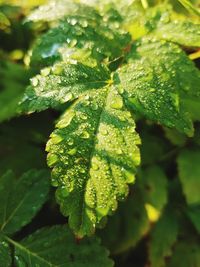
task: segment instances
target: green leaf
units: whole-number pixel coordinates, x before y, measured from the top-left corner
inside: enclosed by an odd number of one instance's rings
[[[164,172],[159,166],[154,165],[149,167],[148,167],[141,171],[138,176],[138,180],[139,186],[145,202],[152,205],[154,207],[160,211],[161,211],[166,204],[167,202],[167,195],[168,191],[167,184],[168,186],[167,178]]]
[[[148,131],[146,127],[140,132],[141,142],[142,140],[141,150],[141,164],[145,166],[154,164],[160,160],[169,150],[168,146],[165,142],[165,141],[162,137],[162,136],[155,135],[155,134]]]
[[[15,250],[15,263],[16,267],[27,266],[58,267],[58,266],[69,267],[112,267],[113,263],[108,257],[108,251],[100,245],[99,239],[94,238],[81,240],[80,243],[76,241],[72,233],[68,230],[66,226],[52,226],[54,227],[45,228],[41,229],[24,239],[19,243],[9,238],[5,238],[14,246]]]
[[[174,127],[190,136],[193,132],[192,122],[184,105],[184,99],[191,96],[194,97],[196,94],[196,101],[199,101],[200,92],[199,91],[200,73],[184,52],[179,47],[174,44],[166,42],[152,41],[145,39],[143,42],[133,46],[132,51],[129,56],[129,64],[123,66],[118,72],[118,76],[115,77],[115,82],[118,83],[118,89],[122,94],[126,101],[127,105],[147,118],[158,122],[171,128]]]
[[[200,206],[198,205],[196,206],[189,206],[186,211],[188,216],[196,229],[198,232],[199,234],[200,232]]]
[[[36,9],[27,17],[27,21],[40,22],[42,21],[47,22],[56,21],[63,18],[65,16],[69,15],[73,13],[78,14],[84,14],[84,10],[85,12],[87,6],[87,10],[86,14],[90,13],[88,12],[89,6],[81,5],[74,2],[70,0],[59,0],[57,1],[49,1],[47,4],[39,6],[40,7]],[[55,13],[55,9],[56,7],[56,11]]]
[[[13,117],[17,114],[17,111],[18,103],[21,98],[22,97],[28,82],[29,75],[27,71],[22,67],[19,65],[7,62],[2,61],[1,63],[0,61],[0,88],[1,86],[0,95],[0,108],[1,106],[0,115],[0,122],[4,121]]]
[[[187,136],[184,134],[179,132],[175,129],[164,128],[166,138],[170,141],[173,145],[180,146],[180,147],[185,145],[187,140]]]
[[[118,28],[110,27],[110,23],[105,22],[104,18],[94,11],[94,15],[92,18],[85,15],[71,15],[67,17],[59,23],[58,27],[51,29],[38,40],[33,48],[31,59],[31,64],[37,66],[41,66],[52,65],[54,62],[59,61],[64,58],[70,57],[76,50],[76,48],[81,49],[81,48],[86,50],[90,52],[91,57],[95,59],[100,62],[105,58],[114,59],[121,56],[123,54],[123,50],[130,42],[130,36]]]
[[[2,176],[0,181],[1,187],[1,195],[0,193],[1,201],[0,225],[1,231],[7,234],[12,234],[19,230],[28,223],[29,223],[41,207],[46,200],[47,195],[49,190],[48,173],[47,171],[42,171],[30,170],[23,175],[20,179],[16,180],[12,172],[8,172],[3,176]]]
[[[195,24],[191,22],[187,21],[174,21],[157,28],[156,30],[152,35],[157,38],[164,40],[170,41],[181,45],[187,47],[200,47],[200,24]]]
[[[182,184],[183,192],[186,198],[187,203],[190,204],[199,204],[200,202],[200,196],[199,192],[200,184],[200,178],[199,180],[200,174],[200,167],[199,163],[200,157],[200,152],[195,150],[184,149],[180,154],[177,161],[178,163],[179,177]]]
[[[50,116],[47,114],[40,114],[39,116],[37,115],[26,117],[25,116],[0,125],[0,131],[0,159],[0,175],[4,174],[7,171],[8,167],[13,170],[18,177],[22,175],[25,172],[31,169],[41,169],[46,168],[46,156],[42,148],[43,144],[48,138],[49,134],[52,130],[52,123],[45,123],[50,120]]]
[[[150,228],[150,222],[148,218],[143,197],[138,187],[138,179],[135,186],[132,189],[126,201],[122,203],[120,203],[118,211],[109,219],[107,224],[104,229],[99,231],[103,244],[108,247],[112,254],[119,254],[124,252],[136,246],[139,241],[145,236]]]
[[[56,63],[53,67],[41,70],[41,75],[38,75],[31,80],[32,84],[28,87],[22,100],[20,105],[20,109],[26,112],[31,112],[44,110],[51,107],[55,108],[61,104],[71,101],[88,91],[88,92],[106,85],[107,81],[109,78],[109,71],[105,67],[101,66],[91,67],[84,65],[80,63],[74,64],[67,64],[63,62],[61,63]]]
[[[200,246],[198,242],[187,240],[188,241],[184,241],[180,242],[175,246],[173,255],[171,259],[167,265],[165,266],[168,267],[175,267],[180,266],[180,262],[181,263],[181,267],[196,266],[200,266]]]
[[[0,30],[4,30],[8,28],[10,26],[10,22],[6,15],[4,13],[0,12]]]
[[[172,252],[172,248],[175,243],[177,239],[178,233],[178,223],[172,209],[167,209],[163,215],[154,227],[152,232],[149,247],[149,259],[152,267],[165,267],[165,258],[171,256]]]
[[[53,133],[50,140],[47,145],[48,157],[48,163],[50,167],[54,167],[52,175],[53,184],[58,186],[57,193],[57,197],[58,201],[61,205],[61,209],[64,215],[69,215],[69,224],[78,236],[84,236],[92,233],[95,227],[101,220],[106,215],[117,208],[117,200],[122,199],[127,195],[128,191],[127,184],[134,182],[134,176],[136,168],[140,161],[140,155],[137,145],[141,143],[135,129],[135,123],[123,102],[123,100],[114,87],[106,87],[101,90],[94,90],[77,100],[64,114],[58,122],[57,129]]]
[[[197,15],[200,16],[200,10],[193,5],[190,0],[179,0],[180,3],[187,9],[188,9],[188,11]]]
[[[1,238],[1,235],[0,238],[0,259],[1,263],[0,261],[0,266],[5,267],[10,267],[12,262],[11,257],[11,253],[8,243]]]

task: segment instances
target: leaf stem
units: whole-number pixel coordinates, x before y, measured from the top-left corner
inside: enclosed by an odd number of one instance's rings
[[[200,50],[199,50],[195,52],[190,54],[189,57],[192,61],[193,60],[200,58]]]

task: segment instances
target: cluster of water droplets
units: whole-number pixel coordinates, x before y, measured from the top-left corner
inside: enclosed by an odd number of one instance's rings
[[[191,125],[183,108],[183,104],[181,98],[181,92],[186,91],[189,89],[191,82],[183,84],[184,74],[189,70],[191,76],[191,64],[187,67],[189,60],[177,45],[165,42],[144,40],[143,43],[136,47],[136,51],[133,50],[133,54],[129,61],[130,63],[119,70],[119,74],[121,82],[121,86],[126,88],[124,96],[133,108],[136,111],[145,115],[149,118],[160,122],[170,127],[176,127],[181,130],[186,132],[190,131]]]

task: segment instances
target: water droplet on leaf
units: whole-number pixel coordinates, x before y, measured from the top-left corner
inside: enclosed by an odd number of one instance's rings
[[[77,150],[78,149],[74,148],[68,151],[69,156],[70,155],[75,155],[77,151]]]
[[[35,77],[31,79],[31,82],[34,87],[38,85],[39,81],[38,82],[38,78]]]

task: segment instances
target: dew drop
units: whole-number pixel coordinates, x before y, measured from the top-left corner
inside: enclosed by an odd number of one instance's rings
[[[61,74],[63,70],[63,66],[61,64],[57,64],[53,66],[52,69],[53,74],[57,75]]]
[[[87,131],[83,131],[81,135],[81,138],[86,139],[87,139],[91,136],[90,135]]]
[[[119,87],[118,90],[119,93],[122,94],[124,93],[124,88],[123,87]]]
[[[58,185],[58,183],[57,179],[53,178],[52,177],[51,182],[52,186],[57,187]]]
[[[98,107],[97,103],[93,103],[92,107],[92,111],[93,109],[94,111],[98,109]]]
[[[92,166],[93,170],[95,170],[95,171],[99,169],[99,166],[95,163],[93,163]]]
[[[123,169],[122,171],[124,175],[126,178],[126,182],[129,183],[133,183],[135,180],[135,175],[131,172],[127,170]]]
[[[55,144],[59,144],[63,139],[61,136],[53,133],[51,136],[53,144],[54,143]]]
[[[108,135],[108,133],[107,129],[102,129],[101,131],[102,135],[106,135],[104,136]]]
[[[34,87],[38,85],[39,81],[38,82],[38,78],[35,77],[31,79],[31,82]]]
[[[84,174],[86,171],[84,168],[81,168],[80,171],[80,173]]]
[[[67,117],[66,117],[62,119],[57,123],[57,127],[61,129],[67,127],[71,122],[74,116],[74,112],[70,112]]]
[[[81,113],[80,116],[81,119],[86,120],[87,120],[87,115],[83,113]]]
[[[172,93],[170,94],[173,102],[177,111],[179,111],[179,98],[178,94]]]
[[[76,39],[72,39],[70,42],[70,46],[72,47],[76,46],[77,42],[77,40]]]
[[[67,93],[69,94],[66,94],[62,100],[63,103],[70,101],[73,97],[73,94],[71,93]]]
[[[151,88],[150,87],[149,92],[155,92],[157,90],[155,88]]]
[[[116,154],[117,152],[117,156],[118,155],[124,154],[123,153],[122,149],[118,148],[120,149],[117,149]]]
[[[69,156],[70,155],[75,155],[77,151],[77,150],[78,149],[74,148],[68,151]]]
[[[48,164],[51,168],[58,160],[58,156],[55,154],[48,154],[47,160],[48,162]]]
[[[17,256],[16,254],[15,259],[15,261],[16,267],[27,267],[27,264],[21,256]]]
[[[76,25],[77,21],[75,18],[73,18],[70,20],[70,24],[73,26]]]
[[[51,70],[50,70],[49,66],[48,68],[45,68],[41,70],[41,75],[44,76],[48,76],[49,75]]]
[[[74,140],[71,138],[69,138],[68,141],[68,145],[71,146],[74,144]]]
[[[117,109],[121,109],[123,106],[123,99],[122,101],[121,97],[115,97],[111,103],[110,107],[111,105],[111,108]]]
[[[85,20],[83,20],[80,22],[82,27],[85,28],[88,26],[88,22]]]

